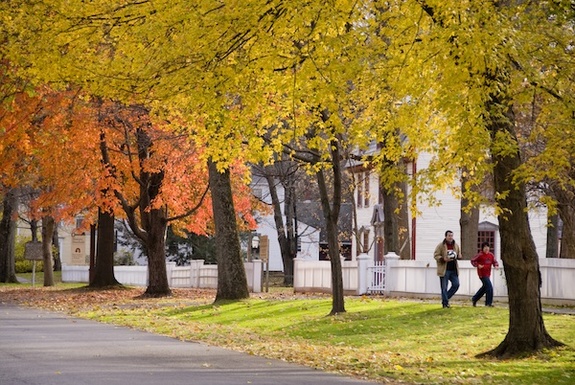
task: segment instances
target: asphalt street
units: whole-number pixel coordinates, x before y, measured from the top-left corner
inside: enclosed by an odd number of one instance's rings
[[[187,342],[136,330],[79,319],[62,314],[4,304],[0,302],[0,385],[180,385],[220,385],[243,384],[288,385],[327,385],[348,384],[365,385],[370,383],[277,360],[261,358],[199,343]]]

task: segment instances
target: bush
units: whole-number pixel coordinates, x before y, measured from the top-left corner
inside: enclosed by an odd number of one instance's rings
[[[21,260],[16,260],[15,263],[15,268],[16,274],[29,273],[33,272],[33,261],[28,260],[24,260],[23,256]],[[36,261],[36,272],[43,272],[43,262],[41,261]]]
[[[15,270],[16,274],[29,273],[33,271],[33,261],[24,259],[24,255],[25,245],[31,239],[27,237],[17,237],[15,245]],[[36,261],[36,272],[43,272],[43,261]]]

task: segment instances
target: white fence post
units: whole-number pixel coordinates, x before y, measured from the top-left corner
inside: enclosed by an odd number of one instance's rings
[[[204,264],[204,260],[200,259],[201,260],[194,260],[190,261],[191,265],[191,287],[193,288],[197,288],[199,287],[200,275],[200,270],[201,268]]]
[[[391,251],[384,255],[385,267],[385,293],[386,295],[393,291],[396,291],[396,278],[391,272],[391,268],[395,267],[400,258],[395,252]]]
[[[173,287],[173,279],[172,275],[174,267],[176,267],[176,263],[174,262],[166,262],[166,268],[168,283],[169,287]]]
[[[298,292],[298,288],[299,289],[303,288],[303,283],[305,282],[306,272],[306,271],[302,269],[301,262],[304,260],[301,258],[297,258],[297,257],[293,259],[293,267],[294,271],[293,276],[293,284],[294,292]]]
[[[358,281],[357,294],[359,295],[366,294],[368,290],[370,284],[368,275],[369,263],[370,258],[368,254],[362,253],[356,257],[358,264]]]
[[[253,293],[262,293],[262,260],[253,260],[250,262],[245,262],[246,266],[251,264],[251,274],[247,274],[249,280],[251,277],[251,282],[248,281],[248,284],[251,288]],[[246,267],[246,273],[248,269]]]

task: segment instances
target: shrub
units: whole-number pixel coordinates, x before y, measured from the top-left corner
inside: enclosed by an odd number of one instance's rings
[[[33,261],[24,259],[24,255],[25,245],[31,239],[28,237],[17,237],[15,245],[15,270],[16,274],[28,273],[33,271]],[[43,261],[36,261],[36,272],[43,272]]]

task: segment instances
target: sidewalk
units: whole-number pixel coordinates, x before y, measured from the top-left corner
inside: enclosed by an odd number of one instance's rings
[[[61,314],[0,303],[0,384],[13,385],[178,385],[230,385],[234,384],[277,385],[365,385],[371,383],[320,371],[277,360],[263,358],[197,343],[187,342],[121,327],[75,318]]]

